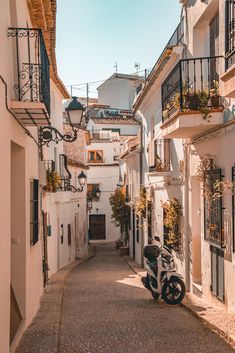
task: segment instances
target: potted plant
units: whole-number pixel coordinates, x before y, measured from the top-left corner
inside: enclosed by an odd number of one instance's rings
[[[164,233],[164,240],[167,246],[171,247],[172,248],[178,252],[180,252],[181,248],[181,233],[180,229],[182,213],[182,209],[178,199],[174,198],[163,202],[161,200],[162,207],[164,211],[164,218],[163,223],[166,228],[168,232]]]
[[[61,179],[58,173],[49,169],[48,168],[46,177],[47,181],[46,186],[44,186],[44,190],[48,192],[56,192],[61,186]]]
[[[218,108],[220,105],[220,100],[219,89],[219,85],[218,81],[214,80],[213,82],[213,86],[210,90],[210,98],[211,106],[215,108]]]
[[[195,90],[195,92],[190,92],[190,91],[185,94],[185,106],[190,110],[198,110],[199,108],[200,100],[198,95]]]

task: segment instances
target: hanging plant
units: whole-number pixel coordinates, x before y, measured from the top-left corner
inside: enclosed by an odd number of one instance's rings
[[[203,183],[204,186],[205,180],[205,176],[206,172],[212,169],[217,169],[218,167],[217,163],[216,162],[216,156],[208,153],[207,153],[200,157],[200,162],[197,168],[197,177],[198,181]]]
[[[165,228],[164,237],[165,244],[171,247],[177,251],[180,251],[181,241],[181,234],[180,229],[182,213],[182,209],[178,199],[174,198],[173,199],[162,202],[161,200],[161,207],[163,208],[164,212],[164,216],[163,223]]]
[[[135,202],[135,210],[136,214],[140,217],[146,218],[146,212],[147,202],[147,198],[146,191],[144,187],[141,187],[140,190],[139,194],[136,199]]]
[[[61,178],[59,174],[55,171],[50,170],[52,169],[47,169],[46,176],[46,178],[47,182],[45,187],[44,188],[45,191],[50,192],[55,192],[59,189],[61,188]]]

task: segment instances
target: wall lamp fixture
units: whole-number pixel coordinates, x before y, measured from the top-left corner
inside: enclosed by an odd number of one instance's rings
[[[85,128],[86,120],[85,113],[84,115],[85,110],[81,103],[77,99],[77,97],[72,97],[72,101],[70,102],[68,106],[65,110],[67,114],[67,119],[69,123],[72,128],[72,132],[69,131],[64,134],[58,131],[55,127],[49,126],[41,127],[39,131],[39,146],[41,149],[44,145],[48,147],[50,142],[53,141],[57,143],[62,140],[66,142],[74,142],[77,138],[78,129]]]
[[[82,171],[78,176],[79,186],[80,184],[80,186],[76,188],[76,187],[70,184],[70,179],[64,179],[63,182],[63,186],[61,188],[62,191],[70,191],[74,193],[78,192],[82,192],[86,183],[86,178],[87,178],[84,172]]]

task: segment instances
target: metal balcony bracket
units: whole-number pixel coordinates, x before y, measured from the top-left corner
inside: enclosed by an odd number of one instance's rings
[[[72,131],[69,131],[64,134],[64,135],[57,130],[56,128],[49,126],[47,127],[41,127],[39,130],[39,146],[41,149],[44,145],[45,146],[49,147],[49,143],[52,141],[56,143],[60,142],[61,141],[70,142],[74,142],[77,138],[78,129],[72,128]]]

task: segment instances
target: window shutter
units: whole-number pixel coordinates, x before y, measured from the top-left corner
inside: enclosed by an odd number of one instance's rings
[[[30,243],[33,247],[38,241],[38,229],[39,223],[38,225],[39,216],[38,218],[39,206],[39,202],[38,197],[39,193],[38,188],[38,181],[37,179],[33,179],[30,183]]]

